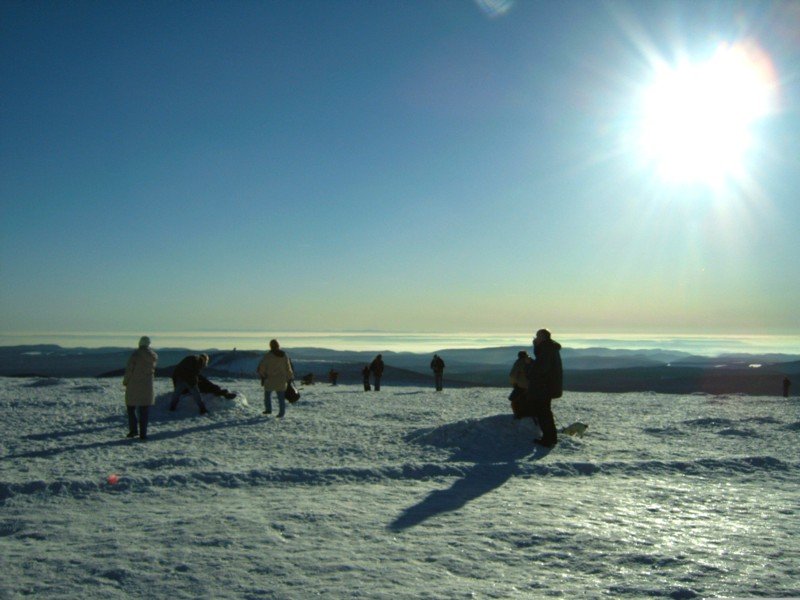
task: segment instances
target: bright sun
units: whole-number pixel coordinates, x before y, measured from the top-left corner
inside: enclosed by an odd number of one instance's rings
[[[744,175],[746,157],[753,144],[753,125],[773,109],[775,82],[769,60],[756,49],[746,45],[720,46],[708,62],[688,63],[673,67],[659,66],[652,83],[642,94],[640,133],[640,149],[648,163],[652,165],[664,179],[671,181],[715,184],[731,178],[738,179]]]

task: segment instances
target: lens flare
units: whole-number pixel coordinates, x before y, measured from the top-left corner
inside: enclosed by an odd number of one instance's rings
[[[738,178],[744,174],[748,152],[754,147],[753,125],[772,111],[775,106],[776,78],[769,57],[754,44],[739,43],[734,45],[721,45],[710,59],[704,62],[680,64],[676,66],[658,65],[650,86],[642,92],[641,103],[640,148],[647,162],[653,165],[665,180],[715,183],[731,177]]]
[[[515,3],[515,0],[475,0],[475,2],[482,11],[487,15],[492,18],[500,17],[508,13],[513,7]]]

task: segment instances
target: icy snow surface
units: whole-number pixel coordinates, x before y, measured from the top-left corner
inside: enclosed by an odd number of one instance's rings
[[[793,398],[568,393],[554,404],[559,427],[578,420],[590,424],[584,438],[563,436],[551,453],[533,447],[534,427],[530,420],[513,421],[504,389],[444,390],[387,387],[368,394],[354,386],[309,385],[283,421],[262,416],[261,390],[254,380],[226,380],[218,383],[241,394],[236,400],[209,399],[210,416],[202,417],[187,398],[176,413],[167,412],[169,380],[156,380],[157,401],[147,443],[128,439],[120,380],[0,378],[0,598],[79,598],[594,598],[800,596],[800,527],[798,523],[800,400]]]

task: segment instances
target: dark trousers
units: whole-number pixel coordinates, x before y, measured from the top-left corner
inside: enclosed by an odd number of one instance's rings
[[[439,372],[435,372],[435,386],[437,391],[442,391],[443,387],[443,373]]]
[[[380,391],[380,384],[381,378],[379,375],[375,375],[374,378],[374,390],[376,391]]]
[[[149,415],[149,406],[127,406],[127,410],[129,426],[129,433],[134,435],[138,434],[140,438],[145,438],[147,434],[147,430]],[[137,411],[138,413],[138,421],[137,418]]]
[[[541,441],[541,445],[552,446],[557,443],[557,432],[551,406],[552,398],[545,397],[536,399],[533,404],[533,409],[535,417],[543,433]]]
[[[170,406],[170,410],[175,410],[181,397],[185,393],[189,393],[193,398],[202,413],[206,411],[206,408],[203,402],[200,391],[197,384],[193,386],[189,383],[181,380],[173,380],[174,390],[171,400]]]

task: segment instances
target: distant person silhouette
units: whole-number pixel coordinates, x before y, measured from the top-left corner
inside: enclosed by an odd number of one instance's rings
[[[332,369],[331,369],[328,374],[328,379],[331,384],[331,385],[336,386],[338,382],[338,378],[339,374],[336,370]]]
[[[783,396],[788,399],[791,384],[791,380],[786,375],[783,380]]]
[[[430,364],[430,366],[434,373],[435,379],[435,385],[436,391],[442,391],[443,387],[443,372],[445,368],[445,364],[442,358],[435,354]]]
[[[380,387],[382,375],[384,371],[384,363],[382,359],[382,355],[379,353],[371,363],[369,369],[373,376],[374,382],[374,387],[375,391],[380,391]]]
[[[543,433],[542,438],[534,442],[546,447],[553,447],[557,442],[557,434],[551,406],[552,399],[562,397],[563,372],[560,354],[561,345],[553,340],[550,333],[547,329],[539,329],[533,341],[534,359],[528,358],[525,368],[525,374],[528,381],[528,396],[535,416]]]
[[[139,342],[138,349],[132,353],[127,362],[123,382],[125,389],[125,398],[129,427],[128,438],[138,437],[142,440],[146,440],[149,415],[149,409],[155,402],[153,382],[158,356],[150,347],[150,337],[142,336]]]
[[[279,342],[274,339],[269,342],[270,350],[266,353],[257,367],[257,371],[261,379],[262,386],[264,386],[264,410],[262,414],[267,415],[272,414],[272,407],[271,394],[275,391],[279,404],[279,411],[276,418],[284,418],[286,408],[285,393],[289,383],[294,379],[294,375],[290,359],[284,351],[280,349]]]
[[[365,365],[362,370],[362,374],[364,389],[364,391],[371,391],[370,378],[370,365]]]
[[[200,371],[208,365],[209,361],[209,356],[205,354],[186,356],[175,368],[172,375],[174,390],[169,409],[171,411],[175,411],[182,395],[187,392],[193,397],[199,409],[200,415],[207,414],[208,410],[203,402],[199,388],[199,381]]]

